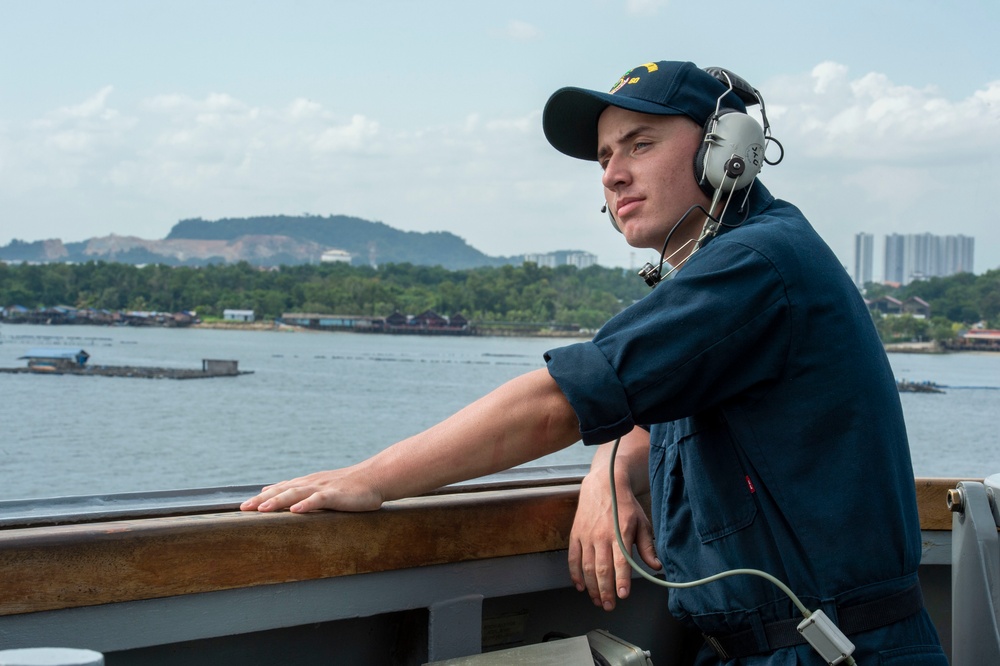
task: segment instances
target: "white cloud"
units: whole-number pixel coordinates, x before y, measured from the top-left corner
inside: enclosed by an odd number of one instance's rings
[[[813,90],[817,95],[824,95],[833,92],[834,89],[846,87],[847,81],[847,67],[834,62],[826,61],[814,67],[811,73],[815,83]]]
[[[55,109],[20,126],[6,124],[3,129],[5,137],[0,138],[4,151],[2,190],[14,193],[41,192],[38,196],[51,197],[57,192],[72,188],[82,187],[101,179],[98,173],[102,165],[129,143],[138,122],[137,118],[122,113],[110,104],[113,87],[105,86],[79,103]]]
[[[541,120],[541,113],[532,113],[519,118],[511,118],[495,119],[488,122],[485,125],[488,130],[495,132],[509,132],[524,135],[534,131],[540,126]]]
[[[503,34],[508,38],[517,41],[532,41],[541,38],[542,34],[538,27],[530,23],[519,20],[510,20],[505,27]]]
[[[665,7],[669,4],[668,0],[626,0],[626,12],[631,15],[650,16],[657,14],[659,10]]]
[[[42,125],[48,122],[56,123],[74,119],[85,119],[96,118],[107,120],[114,118],[118,113],[107,106],[108,99],[113,91],[113,86],[105,86],[89,98],[78,104],[59,109],[50,114],[48,118],[42,121]]]
[[[977,271],[996,266],[996,236],[992,223],[991,167],[1000,137],[1000,82],[987,83],[961,96],[948,96],[935,86],[917,87],[898,84],[881,72],[867,72],[854,76],[841,63],[823,62],[804,75],[774,79],[762,85],[774,134],[785,145],[786,159],[778,166],[765,168],[763,179],[776,195],[797,203],[846,264],[852,258],[851,237],[862,230],[881,236],[888,233],[961,233],[977,237]]]
[[[313,145],[314,149],[321,152],[354,152],[363,151],[370,140],[377,136],[380,124],[359,114],[355,114],[347,125],[334,126],[325,128],[316,136]]]
[[[78,104],[57,109],[29,123],[29,130],[36,134],[49,137],[45,141],[51,145],[75,152],[85,148],[90,144],[92,135],[119,135],[134,125],[134,119],[122,116],[118,110],[109,106],[109,99],[114,87],[106,86],[87,99]]]
[[[827,62],[817,66],[805,77],[794,77],[777,81],[765,95],[776,103],[768,109],[774,132],[779,139],[785,137],[812,156],[870,162],[905,162],[936,157],[967,158],[985,154],[1000,140],[1000,82],[994,82],[958,101],[947,99],[935,87],[917,88],[895,84],[886,75],[873,72],[851,79],[845,66]]]
[[[92,145],[92,137],[88,132],[76,130],[57,132],[46,137],[45,144],[64,152],[72,152],[81,153],[87,151]]]
[[[256,107],[224,94],[212,94],[200,100],[174,95],[154,97],[145,105],[151,112],[152,133],[142,157],[151,182],[155,173],[172,178],[178,186],[205,189],[221,186],[249,191],[281,188],[297,178],[306,187],[313,182],[326,180],[322,173],[338,160],[353,154],[374,152],[371,143],[379,135],[379,123],[357,113],[344,120],[314,101],[299,98],[280,108]]]
[[[538,141],[539,110],[516,118],[474,113],[451,124],[413,129],[385,128],[379,120],[358,113],[346,116],[316,102],[300,98],[272,107],[255,105],[222,93],[199,98],[169,93],[138,102],[126,139],[90,131],[90,125],[107,109],[108,95],[96,96],[73,108],[89,107],[88,114],[50,113],[5,156],[5,182],[0,188],[0,201],[16,192],[27,199],[73,196],[89,201],[88,210],[106,210],[118,201],[128,201],[147,218],[165,214],[171,222],[194,215],[207,218],[305,211],[352,214],[387,221],[398,227],[426,230],[462,227],[470,216],[478,223],[500,214],[497,203],[541,198],[549,174],[537,172],[535,154],[548,155],[544,144]],[[115,224],[115,231],[156,238],[133,224]],[[88,159],[66,159],[69,150],[88,155]],[[5,146],[17,132],[13,127],[0,140]],[[490,224],[491,233],[504,233],[499,225]]]
[[[324,112],[321,105],[310,100],[300,98],[292,101],[288,106],[286,110],[287,115],[294,119],[302,118],[322,116]]]

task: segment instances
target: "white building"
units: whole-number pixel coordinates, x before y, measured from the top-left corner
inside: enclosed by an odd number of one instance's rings
[[[588,267],[597,263],[597,256],[593,254],[584,252],[571,252],[566,255],[565,263],[569,265],[573,265],[580,269]]]
[[[525,254],[523,260],[524,263],[534,263],[540,267],[544,267],[555,268],[557,259],[556,255],[552,252],[547,254]]]
[[[223,314],[223,319],[227,321],[254,322],[255,320],[255,314],[253,310],[229,309],[224,309]]]
[[[351,263],[351,254],[346,251],[338,249],[330,249],[323,252],[321,256],[321,262],[326,263],[333,263],[337,262],[346,263]]]
[[[525,254],[523,258],[524,263],[534,263],[541,267],[545,267],[554,268],[561,265],[572,265],[581,269],[597,264],[597,256],[590,253],[579,251],[558,251],[542,254]]]

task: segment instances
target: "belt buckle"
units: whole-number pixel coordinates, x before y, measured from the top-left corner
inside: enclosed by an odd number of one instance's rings
[[[716,638],[707,634],[702,634],[705,641],[715,652],[721,660],[728,660],[731,658],[720,641]]]

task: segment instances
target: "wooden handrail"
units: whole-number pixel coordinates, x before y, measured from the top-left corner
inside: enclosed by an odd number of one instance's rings
[[[17,529],[0,531],[0,615],[14,614],[390,570],[562,549],[566,547],[579,489],[576,485],[415,498],[388,503],[381,511],[366,513],[319,512],[306,515],[233,512]]]
[[[916,493],[921,526],[922,530],[936,531],[952,529],[952,512],[948,509],[947,498],[948,491],[955,488],[959,482],[968,479],[948,478],[917,478],[916,483]],[[982,478],[975,481],[982,482]]]
[[[389,502],[381,511],[359,514],[327,512],[309,514],[225,512],[0,530],[0,616],[323,578],[566,549],[580,485],[566,483],[542,487],[503,489],[492,487]],[[923,530],[951,530],[951,516],[946,503],[947,491],[957,485],[958,479],[919,479],[916,486]]]

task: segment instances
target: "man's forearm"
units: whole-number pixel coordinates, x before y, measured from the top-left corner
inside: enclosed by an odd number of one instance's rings
[[[504,470],[535,459],[566,447],[579,439],[579,423],[569,403],[547,371],[543,369],[528,373],[512,380],[438,424],[381,452],[362,464],[386,500],[412,496],[452,483]]]

